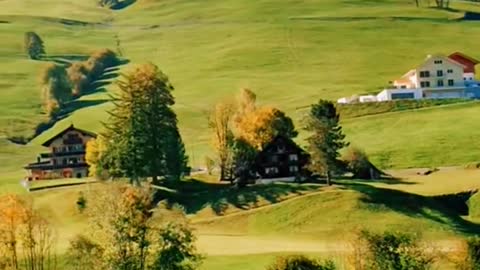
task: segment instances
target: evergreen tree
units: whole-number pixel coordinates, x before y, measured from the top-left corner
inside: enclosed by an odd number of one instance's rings
[[[111,120],[107,125],[109,142],[106,156],[109,160],[108,164],[110,170],[114,170],[136,182],[142,178],[152,177],[154,183],[161,176],[179,179],[185,170],[187,160],[183,143],[177,127],[177,118],[171,107],[175,102],[172,93],[174,88],[170,83],[167,76],[163,73],[154,64],[147,64],[138,68],[131,73],[122,75],[123,80],[119,81],[120,94],[114,103],[116,107],[110,112]]]
[[[320,100],[317,104],[313,104],[307,119],[305,129],[311,133],[307,139],[308,145],[308,150],[311,156],[309,168],[312,172],[325,175],[327,180],[327,184],[331,186],[331,175],[336,169],[338,165],[339,150],[348,145],[348,143],[344,141],[345,137],[339,124],[340,118],[332,101]]]
[[[45,50],[43,41],[40,37],[39,35],[34,32],[27,32],[25,33],[24,42],[24,47],[26,52],[29,56],[31,59],[35,59],[36,60],[40,59],[43,54],[45,54]]]

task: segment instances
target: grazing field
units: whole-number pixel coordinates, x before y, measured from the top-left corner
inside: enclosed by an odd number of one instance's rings
[[[120,72],[126,72],[138,63],[153,62],[168,74],[175,88],[176,106],[180,128],[193,166],[202,166],[206,155],[212,155],[205,113],[218,101],[232,97],[241,87],[249,87],[258,94],[258,103],[276,106],[292,117],[299,128],[307,106],[321,98],[335,100],[343,96],[378,92],[391,81],[422,61],[427,54],[461,52],[480,58],[476,36],[480,35],[478,22],[460,20],[466,11],[480,12],[480,4],[453,1],[449,11],[428,7],[416,8],[411,1],[395,0],[364,1],[312,0],[266,0],[262,1],[216,0],[193,1],[187,0],[139,0],[124,9],[115,11],[97,7],[93,1],[55,0],[0,0],[0,193],[26,193],[19,183],[24,175],[23,166],[35,160],[43,142],[70,124],[93,131],[100,131],[112,105],[109,99],[117,90],[113,76],[101,83],[104,87],[70,104],[74,111],[26,145],[16,145],[7,139],[14,136],[32,137],[40,123],[48,119],[42,111],[38,73],[46,62],[70,62],[84,59],[95,49],[111,48],[129,63],[120,67]],[[465,200],[452,194],[480,188],[480,171],[456,168],[423,176],[407,171],[391,171],[396,180],[372,182],[368,181],[340,180],[331,188],[321,184],[254,186],[240,191],[215,182],[189,181],[170,186],[158,193],[163,204],[183,206],[196,230],[200,251],[208,256],[202,269],[263,269],[277,253],[303,252],[318,256],[341,257],[352,233],[366,226],[375,231],[394,230],[419,232],[428,240],[451,241],[480,232],[478,193]],[[461,102],[416,109],[363,108],[351,112],[342,122],[348,141],[366,151],[377,166],[389,169],[459,165],[480,160],[480,102]],[[48,218],[59,233],[58,248],[64,253],[71,238],[87,229],[86,216],[78,211],[76,203],[81,192],[86,194],[104,184],[95,184],[58,188],[29,193],[40,212]],[[44,40],[48,57],[40,61],[29,60],[23,50],[23,33],[35,30]],[[301,144],[306,134],[301,132],[298,140]]]
[[[205,155],[211,154],[205,112],[217,101],[230,96],[242,87],[249,87],[257,93],[261,103],[274,105],[287,112],[299,124],[305,110],[296,110],[321,98],[334,99],[347,95],[376,92],[392,80],[420,62],[427,54],[460,51],[479,58],[476,41],[463,36],[477,36],[480,32],[476,22],[461,21],[464,11],[480,11],[479,5],[454,1],[449,12],[426,7],[418,9],[407,1],[394,0],[345,2],[309,0],[299,4],[295,1],[268,1],[252,2],[211,0],[200,3],[182,0],[162,1],[140,0],[125,9],[113,11],[96,7],[93,2],[46,0],[39,1],[25,0],[5,0],[0,2],[0,36],[2,40],[0,74],[0,134],[30,136],[38,123],[46,118],[41,112],[39,89],[36,79],[39,70],[45,61],[29,61],[22,50],[23,32],[34,29],[44,39],[49,59],[76,60],[99,48],[108,47],[120,53],[130,64],[123,67],[122,71],[128,70],[132,64],[150,61],[160,66],[170,77],[174,85],[181,130],[193,165],[202,165]],[[402,115],[384,117],[380,114],[377,119],[383,119],[382,130],[371,130],[377,122],[363,118],[346,120],[344,124],[350,141],[364,148],[382,167],[413,167],[424,166],[430,161],[435,165],[457,165],[476,159],[475,137],[467,134],[477,129],[471,123],[477,119],[471,110],[461,108],[455,112],[454,126],[448,119],[436,118],[446,111],[442,108],[434,108],[424,113],[424,122],[409,121],[405,130],[394,123],[410,118],[410,111]],[[66,125],[74,123],[80,127],[97,131],[102,128],[99,121],[106,120],[109,103],[98,102],[78,110],[33,142],[37,144]],[[456,151],[450,155],[438,155],[438,142],[451,134],[455,138],[443,143]],[[82,98],[89,100],[105,100],[115,89],[115,85],[107,85],[105,91]],[[392,143],[411,136],[419,137],[408,141],[408,146]],[[381,139],[373,138],[384,130]],[[24,165],[19,161],[17,167]]]
[[[478,220],[478,194],[464,201],[471,209],[466,210],[453,204],[440,195],[457,193],[480,188],[478,180],[480,170],[451,169],[444,169],[427,176],[419,176],[412,170],[395,171],[391,172],[397,179],[372,182],[368,181],[337,180],[335,186],[328,188],[321,184],[311,184],[305,185],[289,184],[262,185],[249,187],[243,190],[232,188],[228,185],[190,180],[169,186],[160,193],[161,205],[169,205],[178,204],[184,207],[196,231],[199,250],[208,256],[203,269],[208,266],[217,267],[212,269],[222,269],[220,266],[247,267],[251,262],[241,260],[246,257],[259,258],[258,263],[263,265],[271,260],[273,254],[303,252],[323,257],[328,256],[340,259],[344,257],[354,233],[366,227],[375,231],[391,230],[406,231],[420,234],[423,238],[442,248],[450,247],[455,244],[457,239],[480,232]],[[98,183],[87,185],[44,190],[30,193],[34,200],[36,206],[55,226],[59,234],[58,244],[59,250],[63,251],[67,248],[69,239],[87,228],[86,216],[77,209],[76,202],[81,192],[88,196],[90,191],[100,188],[109,187]],[[225,245],[225,243],[235,243],[235,245]]]

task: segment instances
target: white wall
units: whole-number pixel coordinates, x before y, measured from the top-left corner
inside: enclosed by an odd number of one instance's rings
[[[295,177],[285,177],[287,178],[282,178],[264,179],[260,179],[255,182],[258,184],[269,184],[277,182],[288,182],[290,183],[295,182]]]
[[[414,95],[414,99],[422,99],[423,97],[423,93],[422,89],[385,89],[377,95],[377,100],[380,101],[385,101],[392,100],[392,94],[397,93],[413,93]]]

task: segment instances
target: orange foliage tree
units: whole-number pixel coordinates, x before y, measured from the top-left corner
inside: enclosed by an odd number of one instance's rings
[[[265,106],[267,107],[261,107],[245,114],[236,122],[237,137],[242,139],[258,150],[260,150],[276,136],[281,135],[291,139],[295,137],[299,134],[295,129],[293,122],[285,113],[276,108]]]

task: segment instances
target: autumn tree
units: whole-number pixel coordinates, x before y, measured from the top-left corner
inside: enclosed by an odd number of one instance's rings
[[[32,202],[15,195],[0,196],[0,256],[3,253],[6,259],[0,258],[0,265],[3,264],[6,269],[13,269],[17,270],[21,269],[30,270],[42,269],[46,270],[55,269],[56,267],[55,257],[53,252],[55,236],[48,222],[43,218],[34,210]]]
[[[89,166],[89,176],[94,177],[102,178],[102,179],[106,178],[105,173],[102,169],[102,165],[100,163],[104,156],[106,152],[107,143],[105,137],[100,135],[95,139],[89,140],[86,145],[86,151],[85,158],[86,162]]]
[[[150,269],[155,270],[194,270],[201,262],[202,258],[198,253],[195,246],[196,238],[192,231],[186,223],[170,222],[158,231],[158,241],[160,244],[159,249],[153,254],[154,262]]]
[[[39,35],[34,32],[26,32],[24,38],[24,49],[31,59],[33,59],[37,60],[41,58],[41,56],[45,54],[45,50],[43,41],[40,37]]]
[[[243,116],[252,112],[256,110],[257,106],[256,105],[256,95],[254,92],[247,88],[242,88],[238,96],[237,97],[237,106],[236,117],[236,121],[240,121]]]
[[[186,170],[187,159],[183,142],[178,130],[176,114],[171,107],[175,102],[172,94],[173,88],[166,75],[159,70],[157,66],[150,63],[139,67],[130,73],[122,75],[122,79],[118,82],[120,93],[114,102],[115,106],[110,113],[110,119],[106,126],[108,130],[106,138],[108,142],[106,151],[110,160],[109,170],[115,169],[136,183],[141,179],[152,177],[154,183],[162,176],[171,179],[178,180]]]
[[[90,83],[89,74],[84,62],[75,62],[69,67],[68,67],[67,71],[68,77],[72,85],[72,94],[75,96],[79,96],[88,88]]]
[[[161,218],[157,216],[155,222],[152,209],[154,207],[150,189],[143,187],[136,187],[120,184],[111,184],[102,189],[98,189],[90,194],[92,202],[86,210],[91,225],[88,236],[78,236],[72,242],[68,253],[69,263],[77,269],[113,269],[118,270],[171,269],[186,270],[195,268],[181,268],[181,267],[198,263],[196,258],[200,258],[195,251],[195,238],[183,215],[172,214],[174,221],[163,222]],[[170,212],[158,210],[156,214],[166,215]],[[168,215],[165,220],[169,219]]]
[[[285,113],[273,107],[261,107],[253,111],[247,113],[237,121],[236,129],[237,133],[237,137],[244,140],[258,150],[260,150],[275,137],[280,135],[289,138],[294,138],[299,134],[295,129],[292,119],[285,115]]]
[[[312,172],[324,175],[326,176],[327,184],[331,186],[331,178],[332,174],[336,169],[338,165],[339,150],[348,145],[345,141],[345,136],[339,123],[340,117],[336,110],[335,106],[331,101],[321,100],[317,103],[312,105],[306,120],[305,130],[311,133],[307,139],[308,145],[308,150],[311,156],[310,163],[308,167]]]
[[[235,105],[229,102],[219,102],[210,114],[209,119],[209,126],[212,130],[213,134],[213,139],[212,141],[220,169],[220,180],[225,180],[230,173],[231,175],[233,156],[233,147],[234,137],[232,129],[232,120],[235,113]]]
[[[58,65],[51,63],[53,64],[48,64],[42,69],[39,77],[42,90],[42,100],[44,104],[44,108],[46,112],[50,115],[54,115],[58,109],[62,109],[72,98],[72,94],[70,82],[68,78],[67,73],[64,67]]]

